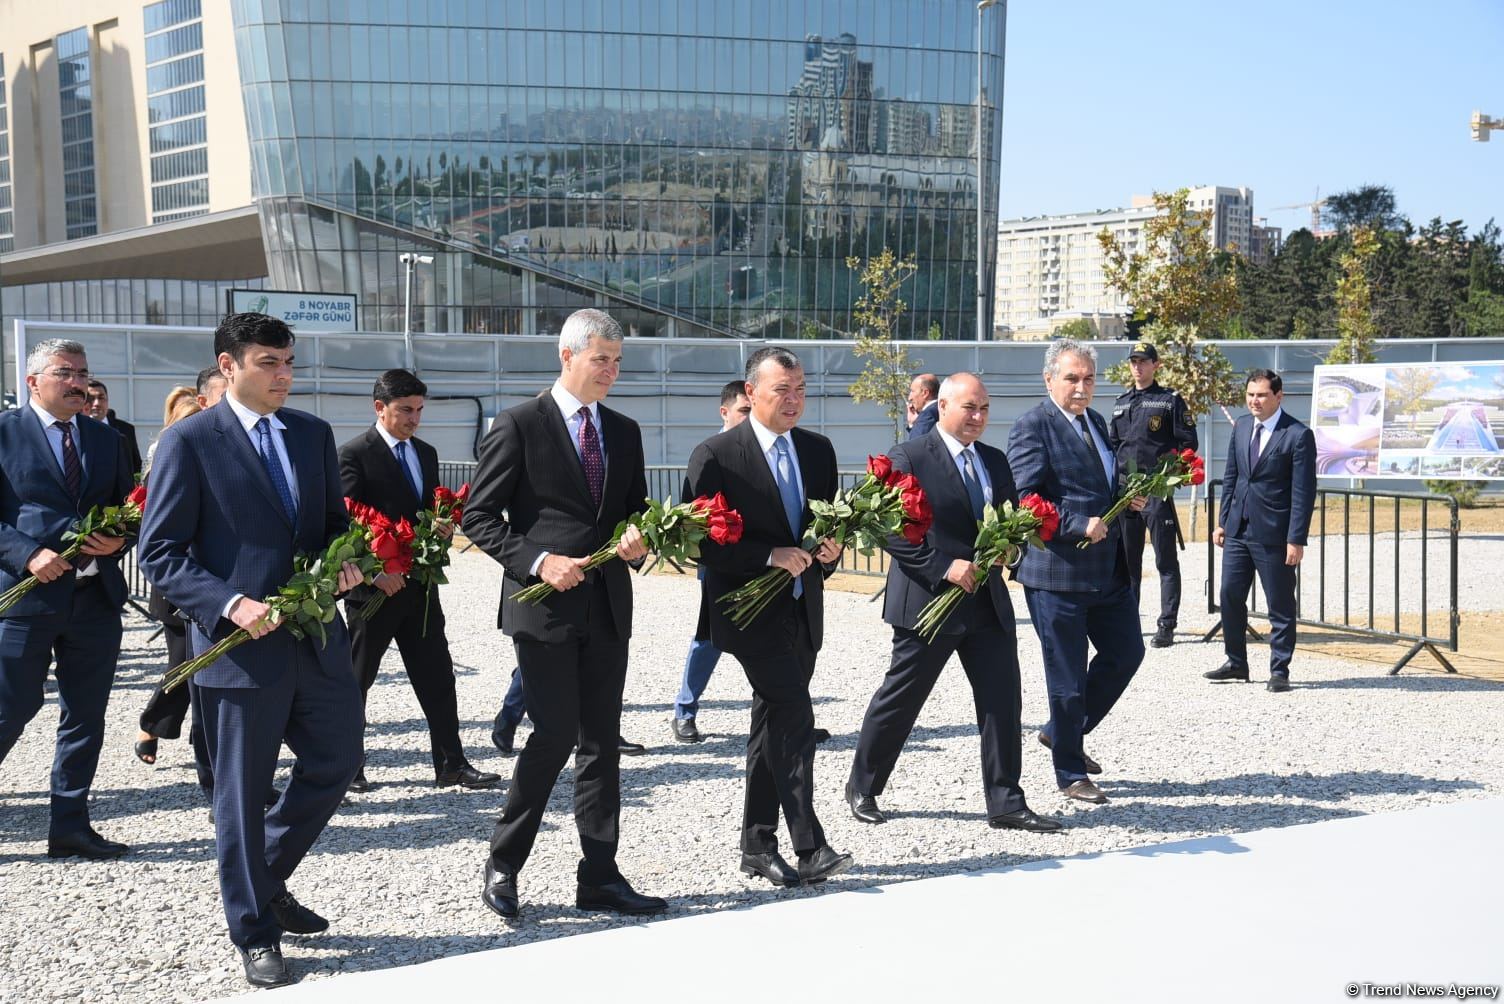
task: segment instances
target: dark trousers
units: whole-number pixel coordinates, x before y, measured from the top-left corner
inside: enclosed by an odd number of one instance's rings
[[[933,643],[926,643],[915,631],[895,626],[890,668],[870,702],[863,721],[849,781],[855,791],[876,796],[883,792],[922,708],[952,653],[958,654],[971,685],[981,742],[982,775],[988,815],[995,816],[1024,808],[1025,800],[1019,781],[1022,761],[1020,737],[1021,695],[1016,635],[1013,626],[1001,626],[990,598],[983,593],[971,605],[973,611],[964,633],[937,636]]]
[[[466,760],[459,733],[455,676],[445,630],[444,614],[437,595],[429,598],[426,634],[424,630],[425,608],[424,586],[411,581],[403,590],[385,600],[368,622],[355,613],[350,619],[352,663],[361,689],[362,703],[377,677],[381,660],[395,639],[407,675],[429,727],[431,752],[435,773],[462,766]],[[346,606],[355,611],[379,591],[363,588]]]
[[[230,939],[242,949],[276,944],[283,933],[268,905],[271,898],[285,890],[288,879],[333,815],[359,767],[361,752],[360,692],[352,674],[343,667],[326,668],[317,659],[310,640],[297,644],[293,663],[273,685],[259,688],[198,688],[215,779],[213,798],[220,888]],[[264,804],[284,741],[297,759],[282,797],[266,812]]]
[[[515,730],[527,712],[521,672],[519,667],[513,669],[502,705],[493,722],[493,739],[503,729]]]
[[[139,718],[139,729],[158,739],[176,739],[181,736],[183,723],[191,710],[189,737],[199,783],[206,793],[212,791],[213,775],[196,697],[191,682],[168,692],[159,684],[150,697]],[[167,668],[173,668],[191,657],[185,622],[169,610],[160,622],[167,651]]]
[[[1297,567],[1285,564],[1286,544],[1272,545],[1228,536],[1224,543],[1220,602],[1225,652],[1228,661],[1241,668],[1248,668],[1246,636],[1248,601],[1256,572],[1263,585],[1270,624],[1270,672],[1288,674],[1295,647],[1297,610],[1296,593]]]
[[[759,628],[778,638],[774,646],[756,655],[738,656],[753,690],[750,730],[747,747],[747,770],[741,848],[746,853],[776,852],[779,809],[783,812],[796,854],[808,854],[825,845],[825,835],[815,812],[813,768],[815,752],[814,721],[809,686],[816,660],[803,599],[794,603],[796,613],[782,624],[770,623]]]
[[[1100,724],[1124,692],[1143,659],[1144,649],[1138,612],[1130,586],[1120,567],[1112,585],[1102,592],[1061,592],[1026,587],[1025,598],[1041,645],[1051,717],[1045,732],[1051,740],[1057,784],[1062,788],[1087,777],[1083,755],[1083,737]],[[1097,651],[1088,662],[1088,642]]]
[[[518,757],[505,808],[493,832],[490,857],[497,870],[518,874],[529,856],[555,783],[576,744],[574,810],[583,857],[576,872],[579,883],[600,886],[620,879],[615,860],[619,839],[620,801],[619,735],[622,697],[628,657],[628,642],[616,636],[604,582],[588,580],[577,588],[590,590],[589,635],[574,641],[551,643],[513,639],[528,712],[535,728]]]
[[[46,676],[56,654],[56,675],[60,712],[51,782],[50,835],[63,836],[90,828],[87,801],[104,737],[106,708],[114,678],[122,634],[119,608],[111,604],[102,586],[87,579],[75,588],[69,612],[0,619],[0,765],[43,705]]]
[[[1178,518],[1173,502],[1151,497],[1142,513],[1124,512],[1123,547],[1135,601],[1140,599],[1146,531],[1155,556],[1156,569],[1160,579],[1160,612],[1156,626],[1173,629],[1177,625],[1181,594],[1181,576],[1178,552]]]

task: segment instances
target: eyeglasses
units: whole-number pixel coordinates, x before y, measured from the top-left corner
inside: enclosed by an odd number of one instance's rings
[[[59,367],[48,371],[56,380],[67,382],[76,379],[89,380],[93,374],[87,369],[76,369],[64,367]]]

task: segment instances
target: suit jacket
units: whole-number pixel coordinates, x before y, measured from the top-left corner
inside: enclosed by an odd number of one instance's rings
[[[7,590],[29,575],[25,564],[42,547],[60,552],[66,548],[61,536],[91,507],[119,505],[134,486],[125,445],[119,435],[105,425],[80,414],[77,446],[83,468],[80,498],[76,504],[66,489],[64,477],[34,409],[24,406],[0,414],[0,591]],[[39,585],[1,617],[18,617],[70,611],[76,575],[70,572],[49,583]],[[100,582],[115,606],[125,603],[126,587],[117,555],[96,559]]]
[[[1058,532],[1043,550],[1028,547],[1015,575],[1027,587],[1066,592],[1104,591],[1111,583],[1121,543],[1121,524],[1114,520],[1105,539],[1080,550],[1076,545],[1083,538],[1091,517],[1103,515],[1114,502],[1115,488],[1109,484],[1096,452],[1085,443],[1074,423],[1048,398],[1024,414],[1011,429],[1007,453],[1019,494],[1036,493],[1057,506],[1061,520]],[[1109,441],[1105,421],[1094,411],[1087,409],[1088,420],[1103,443]]]
[[[501,564],[505,573],[497,625],[510,637],[555,644],[588,636],[590,606],[588,584],[553,594],[537,605],[514,602],[517,590],[539,581],[529,570],[543,552],[573,557],[587,556],[609,542],[619,522],[643,510],[647,492],[640,430],[636,422],[600,403],[600,431],[606,468],[601,505],[593,503],[579,458],[557,404],[549,394],[500,412],[482,443],[475,479],[462,523],[469,539]],[[604,576],[612,621],[619,639],[630,638],[632,622],[632,589],[627,565],[613,560],[590,574]]]
[[[936,427],[938,420],[938,402],[933,401],[928,404],[917,414],[913,426],[909,429],[908,441],[916,440],[932,431]]]
[[[142,470],[142,455],[140,451],[135,428],[133,424],[117,418],[112,408],[108,413],[108,425],[119,433],[125,441],[131,469],[132,474],[140,474]]]
[[[438,451],[429,444],[415,437],[408,442],[417,457],[421,475],[422,498],[414,495],[408,476],[401,468],[393,452],[374,425],[364,433],[342,445],[338,452],[342,491],[344,496],[372,506],[395,522],[404,517],[415,526],[420,512],[432,506],[434,491],[439,485]],[[360,585],[351,591],[351,602],[361,605],[377,592],[374,586]],[[410,579],[405,588],[418,589],[420,584]],[[436,591],[430,602],[437,601]]]
[[[1229,536],[1269,545],[1306,544],[1317,488],[1314,435],[1311,430],[1284,410],[1262,447],[1257,464],[1249,471],[1247,463],[1254,422],[1251,415],[1241,416],[1235,423],[1223,477],[1223,494],[1220,505],[1219,524]]]
[[[972,560],[978,525],[959,470],[939,432],[932,431],[919,439],[894,447],[888,454],[896,469],[915,475],[931,503],[935,519],[922,544],[915,546],[899,535],[888,542],[890,561],[884,601],[883,619],[892,626],[913,630],[923,607],[952,586],[945,578],[953,559]],[[964,597],[940,630],[942,635],[960,635],[966,630],[978,602],[990,602],[1003,626],[1011,628],[1014,622],[1012,603],[998,568],[992,568],[983,587]],[[1018,499],[1011,468],[1003,452],[979,441],[973,446],[991,482],[993,505]]]
[[[288,518],[257,451],[226,400],[212,408],[182,420],[163,431],[155,453],[138,559],[145,576],[188,621],[191,649],[198,654],[236,629],[221,613],[237,592],[258,601],[280,588],[291,575],[294,554],[320,551],[349,527],[331,427],[313,415],[283,407],[276,414],[286,426],[283,437],[297,486],[298,505],[296,523]],[[295,645],[302,644],[285,628],[236,648],[194,677],[201,685],[219,688],[257,688],[272,685],[294,666]],[[339,614],[327,626],[327,645],[311,642],[324,669],[350,674],[349,635]]]
[[[699,445],[689,459],[687,499],[722,492],[730,506],[740,512],[744,523],[742,539],[735,545],[717,545],[707,539],[701,546],[701,561],[706,570],[704,592],[710,599],[709,624],[711,641],[721,650],[740,656],[754,656],[774,650],[787,638],[778,625],[789,623],[796,614],[792,588],[785,588],[745,631],[738,629],[726,614],[718,599],[769,570],[768,560],[775,546],[798,546],[812,519],[808,499],[831,500],[839,487],[834,449],[827,437],[795,427],[790,433],[805,492],[797,536],[789,527],[778,488],[749,420],[732,429],[712,437]],[[823,642],[823,579],[831,571],[814,561],[801,577],[812,645],[817,652]]]

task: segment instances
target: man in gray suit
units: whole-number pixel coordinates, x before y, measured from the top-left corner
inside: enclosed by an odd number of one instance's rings
[[[1105,524],[1100,517],[1114,502],[1115,466],[1106,422],[1089,407],[1095,390],[1096,353],[1093,347],[1061,338],[1049,345],[1043,375],[1049,397],[1017,420],[1010,433],[1008,455],[1020,495],[1032,492],[1055,504],[1060,514],[1059,531],[1044,549],[1028,548],[1017,571],[1042,649],[1051,717],[1038,739],[1052,751],[1058,786],[1067,797],[1093,804],[1108,800],[1087,775],[1100,773],[1102,768],[1083,751],[1083,737],[1102,721],[1124,691],[1144,657],[1139,616],[1121,544],[1119,523]],[[1088,663],[1088,640],[1097,652]],[[1132,508],[1142,510],[1146,499],[1138,498]]]

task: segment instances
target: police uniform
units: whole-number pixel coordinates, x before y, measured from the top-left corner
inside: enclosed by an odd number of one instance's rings
[[[1154,470],[1163,456],[1173,450],[1198,449],[1196,422],[1180,395],[1155,383],[1143,390],[1132,387],[1116,399],[1110,425],[1110,441],[1121,477],[1126,479],[1130,460],[1141,470]],[[1167,645],[1177,623],[1181,592],[1181,580],[1178,556],[1178,520],[1173,500],[1150,499],[1141,514],[1126,510],[1123,537],[1125,556],[1136,598],[1140,596],[1145,532],[1146,528],[1152,542],[1161,584],[1161,609],[1157,624],[1157,639],[1162,638]],[[1138,342],[1130,352],[1130,358],[1138,356],[1158,361],[1157,349],[1147,342]]]

